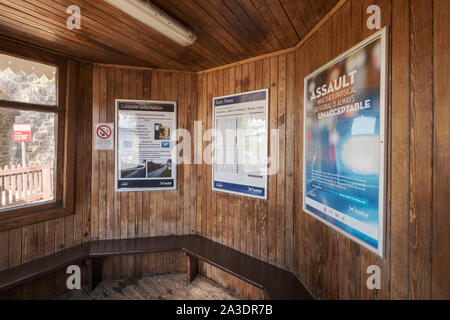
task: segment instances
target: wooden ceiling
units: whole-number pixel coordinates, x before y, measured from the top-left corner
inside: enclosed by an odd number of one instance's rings
[[[182,47],[145,25],[137,21],[101,0],[0,0],[0,35],[41,46],[89,62],[98,63],[142,66],[158,68],[197,71],[223,65],[259,55],[295,46],[339,0],[151,0],[152,3],[180,22],[194,31],[198,38],[192,46]],[[82,13],[81,30],[70,30],[66,27],[67,11],[69,5],[79,5]]]

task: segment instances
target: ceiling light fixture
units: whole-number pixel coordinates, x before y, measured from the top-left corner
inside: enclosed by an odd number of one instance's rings
[[[197,38],[193,32],[149,2],[140,0],[103,0],[132,17],[154,29],[169,38],[181,45],[186,46],[192,45],[196,40]]]

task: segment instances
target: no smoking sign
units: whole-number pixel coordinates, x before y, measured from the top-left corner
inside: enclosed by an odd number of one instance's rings
[[[98,123],[97,125],[96,123],[95,134],[95,144],[94,149],[97,150],[114,150],[114,124],[110,123]]]
[[[102,125],[97,128],[97,135],[100,139],[105,140],[109,139],[110,138],[112,134],[112,130],[110,126],[108,125]]]

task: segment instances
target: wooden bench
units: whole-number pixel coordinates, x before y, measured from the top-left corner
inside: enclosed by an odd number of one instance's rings
[[[73,264],[86,262],[88,266],[88,283],[91,290],[102,280],[102,270],[103,258],[110,256],[129,254],[155,253],[181,250],[187,255],[187,276],[189,281],[193,280],[198,273],[199,259],[220,269],[263,290],[266,299],[281,300],[310,300],[314,298],[294,274],[290,272],[251,257],[228,247],[202,237],[193,235],[186,236],[169,236],[134,239],[109,240],[93,241],[78,247],[64,250],[56,254],[7,270],[0,272],[0,291],[7,290],[34,279],[44,276]]]

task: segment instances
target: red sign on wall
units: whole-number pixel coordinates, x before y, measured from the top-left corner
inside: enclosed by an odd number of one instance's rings
[[[13,141],[16,142],[30,142],[31,140],[31,124],[24,124],[18,123],[13,125]]]

